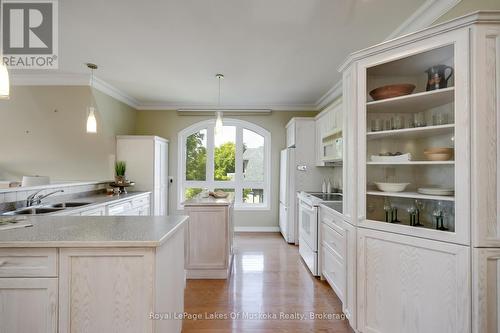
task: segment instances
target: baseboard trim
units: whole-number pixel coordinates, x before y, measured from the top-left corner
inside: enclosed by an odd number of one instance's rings
[[[243,227],[235,227],[235,232],[280,232],[279,227],[245,227],[241,226]]]

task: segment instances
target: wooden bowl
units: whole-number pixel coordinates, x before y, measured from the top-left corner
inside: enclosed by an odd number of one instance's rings
[[[412,84],[397,84],[393,85],[389,85],[376,88],[369,92],[370,96],[375,100],[380,100],[402,96],[411,94],[415,90],[416,86]]]
[[[454,149],[452,148],[430,148],[425,150],[424,149],[424,154],[428,160],[435,161],[447,161],[453,158]]]

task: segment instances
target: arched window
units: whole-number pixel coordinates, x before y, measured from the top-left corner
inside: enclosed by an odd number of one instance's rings
[[[240,120],[224,118],[224,125],[222,134],[214,135],[215,120],[208,120],[197,123],[181,131],[178,135],[179,153],[178,177],[179,181],[178,192],[178,203],[193,197],[201,192],[203,188],[207,188],[211,191],[220,190],[233,193],[235,200],[235,209],[245,210],[258,209],[269,209],[270,197],[270,152],[271,136],[268,131],[252,123]]]

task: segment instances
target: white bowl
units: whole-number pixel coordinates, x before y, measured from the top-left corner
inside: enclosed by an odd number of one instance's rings
[[[389,183],[375,182],[375,184],[380,191],[387,192],[401,192],[405,190],[405,188],[411,183]]]

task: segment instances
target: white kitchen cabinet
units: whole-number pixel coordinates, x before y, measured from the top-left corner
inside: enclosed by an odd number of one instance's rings
[[[45,333],[58,333],[57,320],[58,298],[58,278],[0,278],[0,331],[8,333],[30,333],[34,332]]]
[[[484,248],[475,248],[473,251],[473,286],[472,290],[473,294],[473,310],[472,314],[473,322],[473,333],[496,333],[500,332],[500,249]]]
[[[184,312],[183,296],[185,283],[184,266],[184,230],[183,227],[158,248],[60,248],[59,279],[59,333],[80,332],[118,332],[125,333],[150,332],[164,332],[181,333],[182,320],[175,319],[165,320],[151,320],[150,313],[177,315]]]
[[[325,166],[327,162],[337,162],[342,160],[343,150],[343,108],[342,99],[340,98],[327,108],[315,117],[316,139],[316,166]]]
[[[117,136],[116,159],[127,163],[127,177],[135,183],[134,189],[140,191],[148,191],[152,192],[152,214],[157,216],[162,215],[168,215],[168,140],[155,136]]]
[[[232,263],[234,230],[233,221],[233,204],[223,205],[197,205],[188,201],[184,205],[185,214],[190,216],[186,233],[186,242],[185,259],[186,265],[187,277],[193,279],[224,279],[229,277]]]
[[[85,210],[79,213],[80,216],[105,216],[106,214],[106,207],[104,206],[102,207],[94,208],[87,210]]]
[[[326,279],[341,301],[343,311],[353,328],[356,328],[356,228],[345,221],[342,215],[320,205],[319,218],[320,216],[320,235],[321,251],[320,256],[322,277]]]
[[[358,312],[358,328],[361,332],[370,333],[380,332],[389,333],[451,332],[455,333],[470,332],[471,297],[470,292],[470,247],[435,241],[367,229],[358,228],[358,265],[357,269],[358,283],[357,298]]]
[[[499,333],[500,229],[500,102],[500,12],[487,11],[475,13],[353,53],[340,68],[343,73],[343,103],[345,112],[344,201],[344,216],[357,230],[356,303],[357,329],[361,332],[492,332]],[[372,89],[386,85],[412,82],[416,87],[412,94],[374,101],[370,94]],[[454,70],[447,86],[432,90],[427,87],[427,69],[437,65],[451,66]],[[425,156],[424,149],[433,147],[454,148],[453,159],[445,161],[432,161]],[[398,151],[412,154],[410,161],[388,162],[373,161],[370,156],[381,153]],[[410,184],[403,192],[383,192],[376,188],[375,182],[402,182]],[[454,196],[420,194],[418,188],[431,185],[454,189]],[[421,226],[414,226],[409,214],[415,206],[419,209]],[[443,216],[445,225],[438,225],[436,217]]]
[[[471,202],[472,220],[472,232],[473,246],[484,247],[500,247],[500,107],[500,28],[498,24],[475,26],[471,33],[472,53],[471,69],[472,91],[470,100],[472,104],[471,121],[473,125],[471,133],[471,190],[472,198]]]
[[[145,195],[139,197],[113,204],[107,205],[107,215],[112,216],[145,216],[150,215],[150,195]]]

